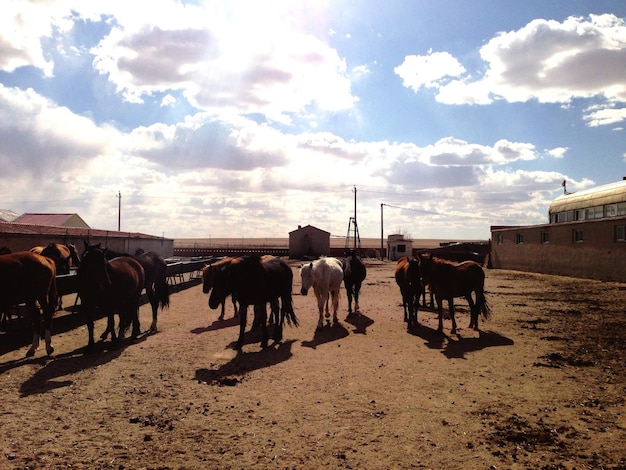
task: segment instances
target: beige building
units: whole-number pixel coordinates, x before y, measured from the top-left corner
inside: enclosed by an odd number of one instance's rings
[[[622,282],[626,282],[626,180],[570,194],[565,194],[555,199],[549,208],[549,223],[541,225],[514,227],[491,226],[492,242],[490,261],[493,268],[518,270]]]
[[[314,259],[324,255],[328,256],[330,253],[330,233],[310,225],[303,227],[299,225],[297,230],[289,232],[289,258],[300,259],[305,259],[307,258]]]
[[[403,234],[393,234],[388,236],[387,241],[387,249],[388,259],[394,261],[398,260],[404,256],[413,256],[413,244],[412,240],[405,239]]]

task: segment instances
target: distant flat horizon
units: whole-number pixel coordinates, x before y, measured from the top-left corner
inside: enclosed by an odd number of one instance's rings
[[[215,238],[174,238],[174,248],[183,247],[239,247],[243,246],[250,247],[289,247],[289,237],[267,237]],[[457,242],[462,243],[484,243],[490,240],[472,239],[423,239],[415,238],[413,239],[406,239],[413,242],[414,248],[435,248],[445,244]],[[380,248],[381,244],[380,238],[361,238],[361,248]],[[340,247],[344,247],[346,242],[345,237],[330,237],[330,246],[334,248]],[[352,246],[353,242],[351,239],[350,243]],[[382,242],[386,243],[386,239]]]

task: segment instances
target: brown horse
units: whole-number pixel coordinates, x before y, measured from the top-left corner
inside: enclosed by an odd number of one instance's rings
[[[418,326],[418,317],[419,299],[423,288],[420,270],[420,264],[419,259],[412,256],[404,256],[397,261],[395,269],[395,280],[400,289],[403,304],[404,314],[404,320],[407,324],[407,329],[411,329]]]
[[[231,264],[235,260],[240,260],[243,258],[225,257],[214,262],[209,263],[205,265],[202,271],[203,289],[203,293],[208,294],[214,286],[215,273],[224,267]],[[234,311],[234,318],[239,314],[235,296],[231,294]],[[225,313],[225,301],[221,305],[221,313],[217,320],[223,320]]]
[[[55,243],[49,243],[45,246],[34,246],[30,251],[52,259],[55,263],[57,272],[57,275],[64,275],[69,274],[72,266],[78,266],[80,262],[75,246],[72,244],[67,244],[67,245]]]
[[[54,262],[48,258],[29,251],[0,255],[0,311],[6,311],[11,307],[20,303],[25,302],[31,317],[33,332],[33,343],[25,355],[28,357],[33,355],[39,346],[42,323],[45,331],[46,352],[50,356],[54,350],[51,343],[51,325],[57,301],[56,278],[56,268]],[[41,312],[37,306],[37,302],[41,308]]]
[[[456,334],[456,323],[454,315],[454,297],[464,297],[468,302],[470,309],[470,322],[469,327],[478,330],[478,322],[479,312],[486,319],[490,317],[490,312],[484,294],[484,285],[485,275],[481,266],[473,261],[466,261],[458,264],[453,262],[437,258],[428,253],[420,254],[420,261],[421,271],[424,282],[428,284],[437,301],[439,317],[438,331],[443,333],[443,300],[447,300],[452,324],[451,334]],[[472,298],[472,292],[476,293],[476,302]]]
[[[112,341],[116,341],[114,321],[114,312],[119,312],[119,337],[122,338],[132,322],[132,337],[136,338],[140,332],[138,313],[140,296],[144,286],[145,277],[143,267],[135,258],[128,256],[123,256],[115,258],[110,261],[106,259],[106,249],[102,249],[100,244],[90,246],[86,241],[85,247],[78,273],[78,292],[81,299],[81,312],[85,314],[89,336],[88,349],[94,346],[94,315],[97,307],[102,307],[107,315],[107,327],[101,336],[101,340],[105,340],[110,332]]]
[[[282,342],[284,319],[298,327],[298,321],[293,311],[292,296],[292,290],[293,274],[290,267],[283,261],[278,258],[270,256],[261,258],[257,256],[242,257],[240,261],[225,266],[215,272],[214,283],[209,300],[210,308],[215,309],[224,301],[227,295],[234,294],[240,304],[240,327],[237,348],[242,349],[246,324],[247,306],[253,305],[258,324],[262,329],[262,336],[261,347],[267,347],[268,341],[266,304],[270,302],[274,309],[280,298],[280,320],[276,322],[273,339],[277,342]]]

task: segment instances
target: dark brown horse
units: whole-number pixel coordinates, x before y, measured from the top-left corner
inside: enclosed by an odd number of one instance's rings
[[[359,295],[362,284],[366,277],[366,268],[362,261],[358,257],[354,250],[349,250],[346,254],[343,264],[343,270],[344,276],[343,278],[348,300],[348,318],[353,315],[352,304],[353,297],[355,305],[354,312],[359,312]]]
[[[145,278],[144,285],[148,299],[151,305],[152,313],[152,322],[149,332],[157,332],[157,317],[159,305],[163,309],[169,307],[169,288],[167,282],[167,265],[164,259],[158,253],[150,251],[146,253],[139,249],[134,258],[140,263],[144,270]]]
[[[57,300],[56,279],[56,268],[54,262],[48,258],[29,251],[25,251],[0,255],[0,311],[6,311],[10,308],[22,302],[26,303],[31,318],[33,330],[33,338],[32,345],[26,353],[26,357],[33,356],[39,345],[42,324],[45,332],[46,351],[49,356],[54,352],[51,342],[51,326]],[[37,302],[42,309],[40,310],[37,306]]]
[[[412,256],[404,256],[397,261],[395,269],[395,280],[400,289],[402,298],[404,313],[404,320],[407,324],[407,329],[411,329],[418,326],[418,317],[419,299],[423,288],[421,276],[419,259]]]
[[[283,261],[275,257],[267,257],[249,256],[223,267],[215,272],[214,283],[209,300],[209,308],[216,309],[224,301],[227,295],[234,294],[240,304],[240,329],[236,347],[240,350],[243,345],[247,318],[247,306],[253,305],[258,324],[262,329],[262,336],[261,347],[267,347],[268,342],[266,303],[270,302],[274,306],[278,305],[278,298],[281,302],[280,309],[280,320],[276,322],[273,339],[277,342],[282,341],[284,320],[297,326],[298,321],[293,310],[292,293],[293,274],[290,267]]]
[[[232,262],[237,259],[241,260],[243,258],[225,257],[214,262],[209,263],[205,265],[202,271],[203,289],[203,293],[208,294],[214,286],[215,273]],[[235,296],[231,294],[234,311],[234,318],[239,314]],[[225,313],[225,301],[221,305],[221,313],[217,320],[223,320]]]
[[[135,258],[127,256],[118,257],[111,260],[106,259],[106,249],[102,249],[100,244],[90,245],[85,241],[85,248],[78,271],[78,292],[81,299],[81,310],[86,318],[89,335],[88,349],[94,346],[94,320],[96,307],[101,307],[107,314],[107,327],[101,336],[101,340],[105,340],[110,332],[113,341],[116,341],[114,318],[114,313],[119,312],[119,338],[123,337],[132,322],[132,337],[136,338],[140,332],[138,313],[140,296],[144,286],[144,271],[142,266]]]
[[[437,258],[428,253],[420,254],[420,261],[421,271],[424,282],[430,286],[430,290],[434,295],[437,302],[439,317],[438,331],[443,332],[443,301],[447,299],[452,326],[451,334],[456,334],[456,323],[454,313],[454,297],[463,297],[467,300],[470,308],[470,322],[469,327],[478,330],[478,322],[479,312],[486,319],[490,317],[490,311],[484,295],[484,285],[485,275],[481,266],[473,261],[466,261],[458,264],[453,262]],[[472,292],[476,293],[476,302],[472,298]]]

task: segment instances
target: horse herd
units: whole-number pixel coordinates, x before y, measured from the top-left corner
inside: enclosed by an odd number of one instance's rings
[[[125,334],[132,323],[132,334],[135,338],[140,332],[138,315],[141,294],[144,289],[151,305],[153,318],[150,331],[157,331],[157,309],[169,306],[169,291],[167,283],[166,262],[156,253],[139,251],[133,256],[102,248],[100,244],[92,245],[85,241],[85,250],[79,259],[74,245],[50,244],[44,247],[34,247],[29,251],[0,254],[0,313],[5,320],[11,309],[20,304],[25,303],[32,325],[33,341],[25,356],[33,356],[38,347],[43,328],[47,354],[51,355],[54,349],[51,343],[51,326],[53,316],[57,309],[58,301],[56,278],[57,274],[68,274],[73,263],[77,264],[78,296],[81,300],[80,311],[86,321],[89,333],[88,350],[94,346],[94,319],[99,308],[107,314],[107,327],[100,339],[106,339],[110,333],[113,342]],[[114,327],[114,312],[119,314],[119,324],[117,336]]]
[[[81,300],[80,311],[88,327],[88,350],[94,347],[94,320],[98,309],[107,315],[107,326],[99,339],[104,340],[110,335],[113,342],[119,341],[132,326],[132,339],[140,334],[139,316],[140,296],[144,289],[152,309],[151,333],[157,331],[157,311],[170,305],[166,261],[156,253],[139,251],[133,256],[116,252],[84,241],[85,249],[80,258],[73,246],[54,244],[26,251],[0,255],[0,314],[5,314],[17,304],[25,303],[32,321],[33,342],[25,355],[32,356],[38,347],[43,328],[47,355],[54,352],[51,342],[51,322],[57,307],[56,275],[69,272],[71,265],[77,265],[78,296]],[[298,327],[299,323],[294,311],[292,298],[293,274],[291,267],[279,257],[267,256],[225,257],[205,265],[202,271],[203,292],[209,295],[208,304],[211,309],[221,308],[219,320],[223,320],[226,298],[231,295],[235,316],[239,316],[239,335],[236,343],[238,350],[243,346],[248,306],[253,306],[254,317],[252,328],[262,328],[261,347],[267,347],[269,340],[268,322],[274,325],[272,339],[276,342],[282,341],[284,323]],[[484,294],[484,270],[474,261],[455,263],[425,253],[401,258],[395,265],[395,279],[401,294],[405,320],[408,329],[416,329],[420,295],[425,300],[426,287],[436,300],[439,317],[438,331],[443,333],[443,300],[447,301],[452,327],[451,333],[456,334],[453,298],[464,297],[470,305],[470,328],[478,329],[478,318],[481,313],[488,319],[489,310]],[[366,267],[355,251],[349,250],[343,260],[327,256],[304,264],[299,268],[302,284],[300,293],[305,296],[311,288],[316,296],[319,317],[317,325],[318,330],[331,323],[336,324],[341,284],[346,290],[348,301],[348,318],[359,314],[359,294],[367,273]],[[119,317],[117,334],[115,328],[115,312]]]

